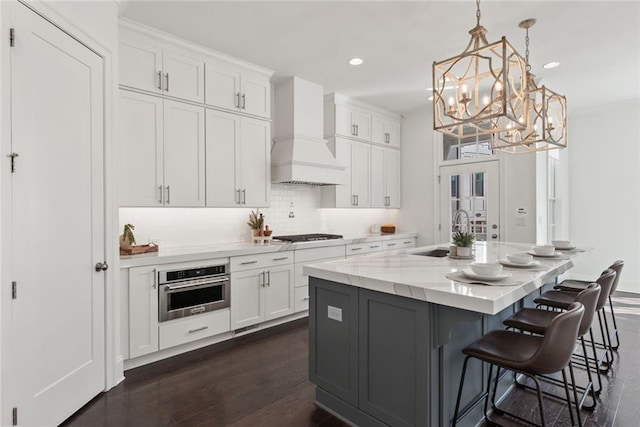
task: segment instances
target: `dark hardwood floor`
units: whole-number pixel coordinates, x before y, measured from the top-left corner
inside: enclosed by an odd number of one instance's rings
[[[313,405],[314,387],[308,380],[308,334],[306,321],[302,320],[266,332],[262,332],[127,371],[125,381],[108,392],[99,395],[64,423],[66,427],[89,426],[299,426],[339,427],[348,425]],[[640,424],[640,298],[629,295],[615,297],[616,312],[622,342],[609,375],[603,376],[604,386],[595,411],[582,410],[584,426],[609,426],[634,427]],[[536,411],[537,406],[530,391],[516,390],[503,401],[506,408],[524,415]],[[545,414],[549,425],[557,427],[570,425],[565,406],[546,399]],[[499,417],[495,420],[506,426],[521,424]]]

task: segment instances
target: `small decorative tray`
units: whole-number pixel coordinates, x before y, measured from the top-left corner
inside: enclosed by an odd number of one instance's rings
[[[134,255],[147,253],[158,252],[159,246],[152,244],[147,244],[143,245],[134,245],[127,249],[120,247],[120,255]]]

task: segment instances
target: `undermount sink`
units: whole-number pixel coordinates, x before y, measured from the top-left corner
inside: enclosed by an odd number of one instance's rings
[[[433,249],[427,251],[410,253],[412,254],[410,255],[415,255],[433,257],[439,257],[437,258],[445,257],[449,254],[449,250],[447,249]]]

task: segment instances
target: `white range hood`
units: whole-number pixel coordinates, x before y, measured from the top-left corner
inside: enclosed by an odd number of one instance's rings
[[[345,167],[338,164],[334,155],[323,138],[324,116],[324,94],[323,87],[296,77],[293,77],[275,85],[275,142],[271,154],[271,181],[278,183],[289,183],[315,185],[328,185],[343,184],[345,179],[344,173]]]

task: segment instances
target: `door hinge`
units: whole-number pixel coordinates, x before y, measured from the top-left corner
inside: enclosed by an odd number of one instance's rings
[[[17,283],[16,281],[12,281],[12,299],[17,299]]]
[[[17,426],[18,425],[17,416],[17,407],[14,407],[12,410],[12,424],[13,426]]]
[[[10,28],[10,47],[14,47],[15,45],[15,30],[14,28]]]

